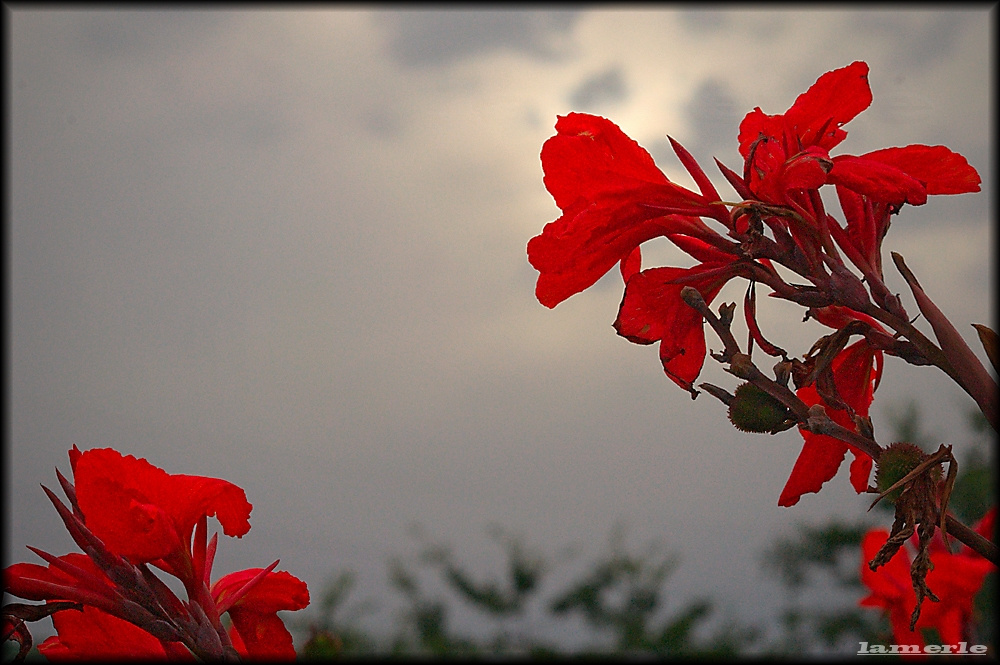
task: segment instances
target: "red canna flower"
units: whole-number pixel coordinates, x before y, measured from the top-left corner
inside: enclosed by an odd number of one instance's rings
[[[52,611],[35,613],[40,617],[51,615],[58,634],[39,647],[55,658],[187,658],[218,659],[239,654],[252,659],[295,658],[291,637],[276,612],[303,608],[310,602],[306,584],[285,572],[272,572],[278,562],[264,569],[252,569],[226,575],[209,589],[218,536],[207,539],[207,517],[215,514],[228,535],[241,536],[248,531],[250,506],[242,489],[225,481],[210,478],[169,474],[143,460],[105,449],[81,452],[74,447],[70,452],[76,485],[58,475],[71,507],[67,507],[50,491],[45,489],[75,541],[86,551],[57,557],[31,547],[48,565],[17,563],[4,569],[4,591],[29,600],[44,600]],[[146,566],[149,562],[181,580],[189,598],[184,602]],[[220,616],[228,612],[234,629],[225,630]]]
[[[660,360],[669,379],[690,392],[707,356],[702,314],[679,298],[684,285],[694,287],[709,304],[728,281],[738,276],[751,281],[743,308],[751,340],[767,354],[787,360],[786,352],[763,335],[755,316],[754,285],[759,282],[772,288],[774,296],[808,307],[815,317],[841,332],[824,354],[811,384],[799,387],[798,397],[807,406],[822,404],[831,418],[845,428],[856,429],[854,417],[867,417],[886,352],[920,365],[929,361],[912,341],[889,333],[865,313],[880,308],[901,322],[911,318],[882,280],[881,244],[892,216],[905,204],[922,205],[930,194],[952,194],[979,191],[980,176],[962,156],[942,146],[913,145],[874,151],[863,155],[829,155],[847,136],[844,126],[872,104],[867,64],[859,61],[824,74],[782,114],[768,116],[757,107],[742,120],[738,137],[744,168],[742,176],[719,163],[723,175],[742,200],[726,204],[691,155],[671,139],[675,153],[700,190],[698,194],[668,180],[646,151],[605,118],[575,113],[557,119],[557,134],[544,143],[541,155],[545,184],[563,214],[527,243],[528,260],[539,272],[535,296],[548,308],[593,285],[618,263],[626,286],[614,326],[618,334],[637,344],[659,343]],[[795,505],[804,493],[817,492],[838,470],[850,446],[832,437],[801,430],[805,443],[778,501],[781,506]],[[696,260],[695,266],[640,269],[640,245],[655,237],[665,237]],[[740,346],[731,335],[732,309],[711,321],[726,348],[720,359],[735,358]],[[849,479],[859,493],[867,489],[873,459],[855,449]],[[833,184],[844,212],[844,224],[827,214],[820,188]],[[730,240],[708,227],[702,218],[715,220],[727,229]],[[844,348],[848,336],[860,330],[866,339]],[[969,394],[979,395],[987,382],[978,378]],[[790,283],[776,267],[788,270],[802,279]],[[939,336],[937,320],[919,305]],[[714,395],[724,400],[728,392],[713,385]],[[801,405],[795,404],[798,419],[803,419]],[[962,358],[959,349],[947,357]]]
[[[914,145],[882,149],[859,156],[849,155],[829,156],[829,150],[843,141],[847,134],[841,127],[869,107],[872,99],[866,62],[857,61],[846,67],[823,74],[784,114],[766,115],[758,107],[742,120],[739,133],[740,151],[745,160],[744,178],[748,187],[760,200],[780,205],[802,206],[802,191],[817,189],[825,184],[836,184],[848,223],[846,234],[854,247],[844,247],[844,233],[840,227],[831,230],[839,244],[867,277],[869,267],[881,266],[878,251],[888,226],[888,217],[904,204],[923,205],[929,194],[959,194],[979,191],[980,177],[962,156],[943,146]],[[831,220],[817,219],[816,224],[827,224]],[[860,264],[854,257],[859,253],[864,258]]]
[[[862,542],[861,580],[871,593],[859,601],[860,606],[880,608],[887,612],[893,631],[894,641],[899,644],[924,644],[923,630],[931,629],[937,630],[939,643],[956,644],[970,637],[968,631],[973,611],[973,601],[987,574],[996,569],[995,565],[965,546],[956,554],[949,553],[938,534],[930,546],[933,567],[926,577],[927,586],[936,594],[940,602],[925,601],[914,631],[910,630],[911,617],[916,601],[910,570],[912,556],[904,547],[891,559],[876,571],[870,570],[868,563],[888,539],[889,533],[884,528],[868,531]],[[988,538],[992,538],[992,528],[995,511],[993,507],[977,525],[976,530]]]
[[[645,241],[674,232],[704,238],[718,235],[704,224],[697,216],[714,214],[704,197],[672,182],[657,168],[649,154],[606,118],[584,114],[572,113],[557,120],[557,134],[544,143],[541,154],[545,185],[564,215],[545,226],[541,234],[531,239],[527,247],[529,261],[539,272],[535,295],[542,304],[550,308],[592,285]]]

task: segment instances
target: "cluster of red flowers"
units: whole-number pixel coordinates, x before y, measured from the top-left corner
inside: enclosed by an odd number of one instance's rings
[[[251,508],[242,489],[226,481],[207,477],[169,474],[145,461],[110,449],[78,450],[75,446],[70,452],[74,483],[56,472],[70,505],[66,506],[51,490],[44,489],[82,552],[57,556],[29,547],[49,565],[18,563],[4,569],[4,592],[24,599],[47,601],[44,606],[14,604],[4,607],[4,635],[20,641],[24,652],[32,643],[24,622],[51,615],[57,634],[39,645],[39,651],[52,660],[81,659],[294,659],[293,639],[276,612],[301,609],[309,604],[307,585],[287,572],[274,572],[277,561],[263,569],[247,569],[210,580],[219,534],[207,539],[207,518],[215,515],[227,536],[241,537],[248,532]],[[155,567],[181,581],[188,600],[182,601],[149,567]],[[228,629],[221,621],[223,614],[230,616]]]
[[[931,544],[931,557],[934,567],[927,575],[927,585],[936,591],[940,602],[929,604],[919,617],[911,632],[912,613],[916,600],[911,577],[911,556],[904,549],[877,571],[872,571],[866,562],[873,558],[889,537],[888,530],[875,529],[867,533],[862,543],[861,579],[871,592],[860,601],[861,606],[879,608],[888,613],[895,640],[900,644],[918,644],[924,646],[922,631],[935,628],[941,643],[956,644],[969,638],[967,630],[973,615],[973,599],[982,586],[987,574],[996,570],[996,566],[966,547],[953,554],[945,545],[941,537],[937,534]],[[976,531],[985,537],[993,538],[996,508],[992,508],[977,524]]]
[[[705,318],[681,293],[690,286],[709,304],[732,278],[742,278],[750,282],[743,308],[751,345],[785,362],[795,383],[802,414],[819,404],[834,423],[854,433],[866,422],[886,353],[919,364],[935,364],[919,346],[897,334],[910,320],[898,297],[884,285],[881,248],[892,218],[905,205],[926,204],[928,195],[979,192],[980,176],[964,157],[943,146],[911,145],[855,155],[829,153],[847,137],[843,126],[872,104],[867,63],[858,62],[824,74],[782,114],[768,115],[757,108],[743,118],[738,135],[742,174],[716,163],[741,200],[727,204],[692,156],[671,137],[672,148],[700,191],[693,191],[668,180],[647,152],[606,118],[576,112],[557,119],[555,134],[540,151],[545,185],[563,214],[527,243],[528,260],[539,273],[535,296],[550,308],[591,286],[618,264],[624,281],[624,293],[614,326],[619,335],[636,344],[658,344],[663,370],[672,381],[692,394],[706,357]],[[798,417],[804,446],[777,501],[783,506],[795,505],[804,493],[816,492],[836,474],[849,449],[853,454],[849,480],[858,493],[868,491],[873,461],[870,454],[834,436],[813,431]],[[771,288],[770,295],[808,308],[807,316],[833,329],[803,360],[789,360],[785,351],[766,339],[756,321],[754,291],[757,282]],[[663,236],[695,260],[692,267],[642,267],[641,244]],[[845,222],[828,213],[819,189],[832,184]],[[970,388],[978,379],[961,384],[973,395],[986,394],[979,404],[996,399],[986,389]],[[926,316],[918,284],[908,280]],[[786,282],[787,270],[801,278],[803,283]],[[850,334],[860,334],[863,339],[847,345]]]

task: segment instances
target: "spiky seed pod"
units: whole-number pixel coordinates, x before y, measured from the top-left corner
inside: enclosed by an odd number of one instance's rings
[[[758,433],[771,432],[778,428],[788,417],[788,409],[778,400],[760,388],[748,382],[742,384],[736,389],[735,394],[729,406],[729,418],[735,427],[741,431]]]
[[[877,490],[882,493],[903,478],[923,461],[928,456],[917,446],[908,442],[895,442],[886,447],[881,456],[877,465],[875,480]],[[940,480],[941,469],[938,465],[930,470],[932,481]],[[903,488],[899,488],[885,497],[894,503],[901,493]]]

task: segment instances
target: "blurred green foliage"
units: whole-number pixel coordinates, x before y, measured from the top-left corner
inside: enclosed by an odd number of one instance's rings
[[[762,556],[763,570],[783,588],[788,603],[777,626],[747,626],[731,620],[716,620],[716,606],[709,598],[694,599],[670,612],[666,611],[670,578],[677,568],[677,558],[654,544],[641,553],[628,550],[622,529],[613,531],[608,547],[581,573],[549,592],[546,582],[556,573],[553,565],[518,538],[496,527],[490,531],[506,557],[502,579],[478,579],[461,565],[449,547],[425,542],[414,563],[394,557],[389,566],[390,583],[405,603],[391,634],[377,637],[360,628],[359,618],[370,605],[347,607],[353,579],[347,572],[336,579],[316,608],[321,613],[304,627],[309,638],[299,655],[318,659],[368,656],[553,658],[571,656],[722,658],[795,658],[854,653],[860,641],[885,645],[893,642],[888,620],[878,612],[856,605],[865,592],[860,580],[859,544],[868,529],[885,524],[892,504],[882,500],[874,512],[851,523],[836,520],[820,525],[799,524],[792,535],[780,535]],[[960,465],[950,507],[967,525],[976,522],[996,500],[990,438],[995,435],[978,412],[970,420],[971,445]],[[933,453],[937,436],[925,432],[917,406],[910,404],[889,415],[896,439],[910,441]],[[535,636],[535,631],[516,629],[532,623],[541,611],[552,625],[561,622],[587,634],[586,645],[569,650]],[[996,573],[992,573],[976,599],[976,643],[994,644]],[[486,638],[462,635],[451,620],[459,611],[475,615],[496,627]]]

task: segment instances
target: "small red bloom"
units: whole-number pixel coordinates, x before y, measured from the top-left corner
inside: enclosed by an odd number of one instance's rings
[[[793,155],[810,146],[817,146],[828,151],[846,138],[846,132],[840,128],[866,109],[872,103],[872,95],[868,81],[868,65],[861,61],[857,61],[846,67],[828,72],[820,77],[805,93],[801,94],[784,114],[766,115],[758,107],[743,119],[739,133],[740,153],[746,159],[749,155],[753,144],[762,136],[777,140],[781,143],[787,155]]]
[[[784,114],[768,115],[757,108],[746,116],[739,127],[740,152],[746,161],[745,176],[750,189],[764,201],[784,205],[789,202],[785,192],[795,189],[817,189],[826,182],[826,175],[830,168],[829,150],[846,138],[846,132],[841,127],[867,108],[872,101],[867,64],[860,61],[846,67],[823,74]]]
[[[980,176],[961,156],[942,146],[913,145],[902,148],[887,148],[860,156],[844,155],[830,158],[828,151],[846,138],[846,131],[840,128],[867,108],[872,101],[867,64],[859,61],[823,75],[784,114],[766,115],[758,107],[744,118],[739,131],[740,151],[746,161],[745,176],[750,189],[764,201],[784,205],[789,203],[787,191],[816,189],[827,183],[852,190],[874,202],[898,207],[904,203],[923,205],[928,194],[953,194],[979,191]]]
[[[707,260],[691,268],[662,267],[645,270],[628,277],[625,292],[614,326],[618,334],[636,344],[650,344],[660,342],[659,355],[665,372],[676,384],[689,391],[694,391],[693,383],[701,371],[706,354],[703,316],[680,299],[680,290],[687,285],[697,289],[707,303],[711,303],[726,282],[738,273],[731,256],[696,240],[675,238],[675,242],[686,248],[688,252]]]
[[[252,659],[294,659],[296,655],[290,633],[277,615],[277,611],[304,609],[309,603],[309,594],[305,583],[286,572],[269,573],[233,604],[229,604],[230,596],[239,593],[244,586],[260,573],[263,569],[249,569],[224,576],[212,585],[212,593],[219,607],[227,607],[232,623],[230,634],[234,646],[242,656]]]
[[[925,601],[913,632],[909,627],[916,599],[910,572],[911,556],[904,547],[886,564],[871,572],[868,564],[888,538],[888,531],[880,528],[868,532],[862,542],[861,580],[871,592],[859,602],[861,606],[881,608],[887,612],[891,623],[895,643],[924,645],[922,630],[936,628],[941,643],[954,644],[969,639],[968,629],[972,614],[974,597],[982,586],[985,576],[997,567],[964,545],[957,554],[949,554],[937,534],[931,544],[931,560],[934,568],[926,575],[926,584],[939,598],[940,602]],[[985,527],[992,526],[995,507],[979,523],[977,531],[991,537]]]

